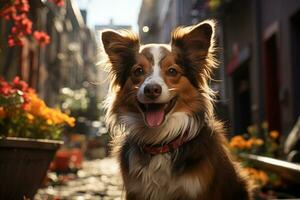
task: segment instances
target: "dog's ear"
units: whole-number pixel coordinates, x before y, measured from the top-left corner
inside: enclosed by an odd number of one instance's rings
[[[105,51],[108,56],[111,67],[109,70],[114,77],[117,84],[121,87],[125,84],[126,80],[127,74],[130,70],[130,69],[135,63],[135,56],[139,49],[139,39],[137,35],[129,31],[124,31],[118,32],[111,30],[104,30],[101,35],[103,46]]]
[[[185,27],[179,27],[173,31],[172,36],[171,45],[172,51],[176,57],[176,62],[184,68],[187,76],[193,85],[197,87],[199,86],[199,83],[204,82],[200,80],[205,80],[211,78],[212,69],[216,67],[217,63],[215,57],[214,36],[214,32],[215,22],[211,20],[207,20],[203,22],[193,26]]]
[[[203,55],[205,56],[208,53],[209,49],[213,44],[214,26],[214,22],[210,20],[207,20],[194,26],[184,27],[180,27],[176,29],[173,31],[172,36],[172,42],[171,40],[172,47],[177,47],[186,51],[197,51]]]

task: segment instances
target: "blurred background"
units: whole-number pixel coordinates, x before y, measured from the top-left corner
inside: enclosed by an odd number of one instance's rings
[[[55,1],[59,6],[54,5],[52,0],[29,0],[30,9],[28,15],[32,22],[32,29],[45,31],[50,37],[49,44],[42,46],[28,37],[22,38],[22,45],[9,45],[8,41],[12,26],[4,17],[0,17],[0,76],[9,81],[18,76],[29,84],[49,106],[59,108],[76,118],[76,126],[65,133],[66,148],[57,154],[60,160],[66,159],[67,165],[55,170],[68,171],[78,170],[84,175],[82,159],[90,159],[92,163],[97,159],[103,160],[108,154],[109,149],[108,144],[109,139],[103,118],[104,112],[101,103],[104,99],[108,89],[107,74],[96,64],[101,61],[99,32],[105,28],[118,29],[129,29],[139,33],[142,43],[169,43],[171,31],[178,26],[192,25],[207,19],[215,19],[217,23],[216,37],[219,50],[217,54],[220,64],[211,83],[211,87],[218,92],[216,107],[217,116],[225,122],[228,129],[228,138],[232,149],[245,165],[246,170],[255,177],[261,189],[257,199],[286,198],[300,197],[297,187],[300,183],[300,153],[300,121],[297,122],[300,112],[300,0],[294,0],[146,0],[69,0]],[[64,196],[52,187],[40,191],[40,198],[47,196]],[[119,199],[118,180],[111,187],[115,199]],[[53,173],[51,181],[63,183],[71,178],[61,178]],[[105,193],[99,193],[99,199],[106,197],[108,188]],[[1,1],[0,8],[4,5],[9,1]],[[106,164],[111,167],[111,159]],[[65,191],[67,187],[59,190]]]

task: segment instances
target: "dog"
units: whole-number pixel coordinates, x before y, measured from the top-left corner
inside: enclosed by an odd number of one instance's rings
[[[107,108],[106,118],[109,129],[114,135],[113,145],[118,157],[127,200],[220,200],[242,200],[251,199],[251,188],[245,176],[241,175],[238,165],[233,162],[226,145],[224,126],[214,115],[214,101],[215,93],[210,89],[209,84],[213,69],[217,66],[215,40],[215,21],[207,20],[196,25],[187,27],[180,27],[171,32],[171,44],[140,44],[139,37],[130,31],[103,30],[101,37],[103,46],[106,55],[109,73],[110,87],[106,104]]]

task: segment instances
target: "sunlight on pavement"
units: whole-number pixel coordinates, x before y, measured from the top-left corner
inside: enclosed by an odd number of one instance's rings
[[[89,161],[84,161],[82,169],[77,172],[77,175],[70,175],[64,183],[58,183],[56,186],[55,184],[39,190],[37,196],[36,194],[35,200],[53,199],[57,200],[59,199],[84,200],[88,200],[90,199],[95,200],[99,199],[112,200],[120,200],[123,193],[122,182],[119,172],[118,164],[115,159],[111,158],[107,158],[99,160],[101,159]]]

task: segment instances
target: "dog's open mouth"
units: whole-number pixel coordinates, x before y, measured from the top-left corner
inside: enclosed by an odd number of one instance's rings
[[[165,117],[172,109],[175,105],[176,101],[176,98],[173,98],[173,99],[166,103],[151,103],[145,104],[138,102],[139,106],[144,118],[144,120],[146,123],[148,127],[152,128],[160,126],[164,121]]]

